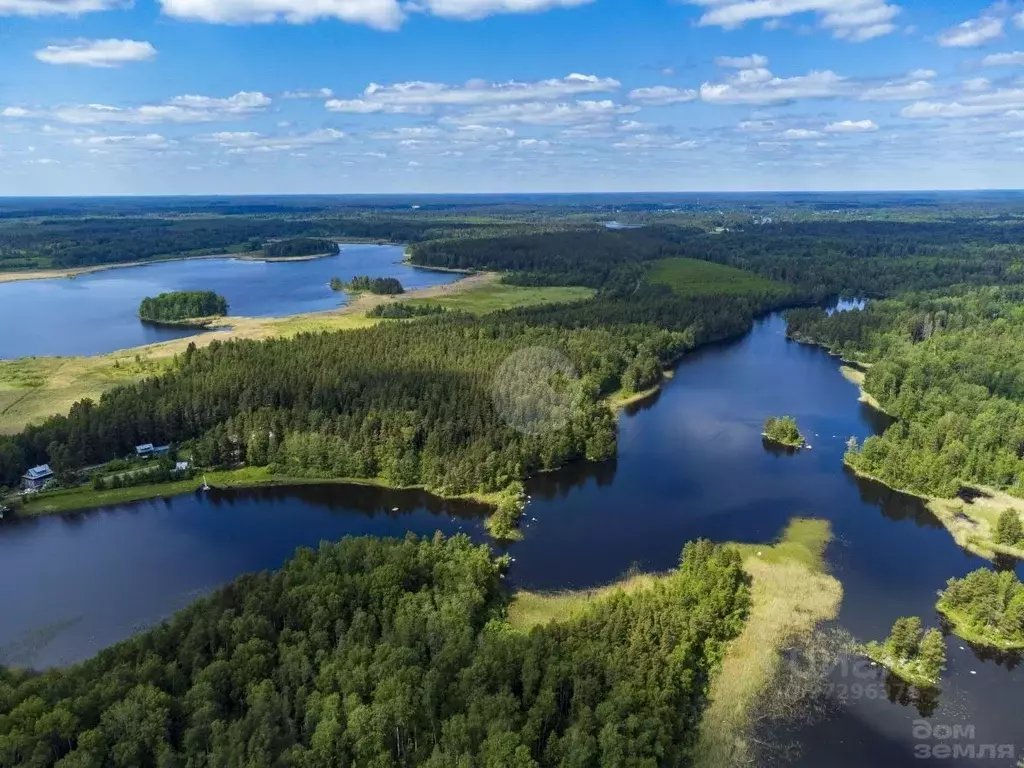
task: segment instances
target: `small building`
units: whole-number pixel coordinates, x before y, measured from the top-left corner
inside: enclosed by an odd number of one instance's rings
[[[146,444],[138,445],[135,447],[137,457],[144,458],[148,458],[154,454],[154,446],[151,442]]]
[[[30,469],[22,476],[22,486],[25,491],[38,491],[55,475],[48,464],[44,464]]]

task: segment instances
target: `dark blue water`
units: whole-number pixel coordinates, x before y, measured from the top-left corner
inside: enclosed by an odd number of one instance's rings
[[[634,565],[661,571],[674,566],[685,541],[698,537],[756,542],[772,541],[793,515],[823,517],[832,521],[836,536],[827,557],[846,590],[838,623],[860,640],[883,639],[896,617],[915,614],[935,626],[934,595],[951,576],[960,576],[987,563],[962,551],[919,502],[844,472],[841,460],[848,436],[861,439],[885,426],[884,418],[857,401],[857,389],[840,375],[838,361],[816,348],[785,340],[783,320],[773,316],[740,341],[704,348],[685,359],[660,394],[622,416],[619,458],[600,465],[579,465],[530,481],[524,540],[508,548],[515,560],[509,577],[518,585],[538,589],[577,587],[609,582]],[[243,572],[280,565],[296,546],[353,533],[387,535],[464,530],[483,540],[474,508],[447,506],[422,495],[400,497],[382,491],[334,486],[320,489],[267,490],[187,497],[94,513],[82,521],[53,518],[0,528],[0,641],[40,665],[78,658],[187,603],[192,596]],[[912,700],[890,702],[885,695],[900,696],[879,677],[868,695],[852,698],[826,721],[800,734],[805,746],[801,766],[921,766],[914,750],[923,743],[914,737],[913,721],[920,716]],[[974,725],[975,740],[956,742],[963,750],[974,745],[1024,743],[1024,672],[1001,661],[984,658],[952,635],[947,640],[949,667],[930,724]],[[793,455],[766,450],[759,436],[765,417],[783,414],[795,415],[812,448]],[[942,765],[1014,765],[962,757],[937,760]]]
[[[195,334],[194,330],[153,326],[142,323],[136,316],[141,299],[167,291],[211,290],[227,298],[231,315],[246,317],[273,317],[327,310],[346,304],[349,297],[328,287],[331,276],[346,280],[358,275],[397,277],[407,290],[454,282],[459,274],[418,269],[403,263],[404,247],[391,245],[342,244],[340,255],[311,261],[265,262],[234,258],[181,260],[136,267],[118,268],[67,278],[0,283],[0,350],[0,359],[34,356],[67,356],[94,355]]]

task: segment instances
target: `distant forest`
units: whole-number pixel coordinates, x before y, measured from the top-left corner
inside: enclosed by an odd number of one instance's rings
[[[138,314],[141,319],[152,322],[173,322],[227,315],[229,307],[225,298],[211,291],[195,291],[191,292],[173,292],[163,293],[155,297],[146,297],[141,301]]]
[[[264,255],[269,258],[283,258],[307,256],[337,254],[340,250],[339,245],[334,241],[329,239],[301,237],[275,241],[266,244],[263,248]]]

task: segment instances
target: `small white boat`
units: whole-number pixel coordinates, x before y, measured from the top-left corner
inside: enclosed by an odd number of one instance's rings
[[[397,512],[399,511],[399,507],[393,507],[391,511],[393,512]]]
[[[203,483],[201,487],[202,492],[207,492],[211,490],[211,486],[208,484],[205,474],[203,478]]]

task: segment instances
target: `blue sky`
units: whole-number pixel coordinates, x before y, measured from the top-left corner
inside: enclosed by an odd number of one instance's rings
[[[0,0],[0,195],[915,189],[1020,188],[1024,156],[1024,3],[920,0],[134,0]]]

